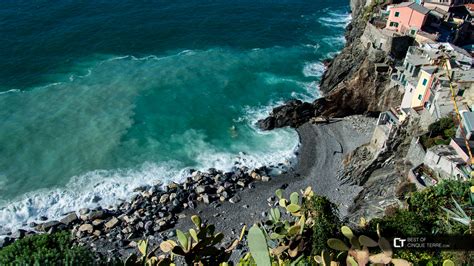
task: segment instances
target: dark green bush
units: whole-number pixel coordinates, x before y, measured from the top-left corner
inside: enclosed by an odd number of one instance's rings
[[[450,209],[454,207],[452,199],[456,200],[464,209],[469,209],[470,203],[470,183],[450,180],[445,180],[437,185],[413,194],[408,201],[409,205],[409,210],[413,212],[429,221],[432,231],[431,233],[440,234],[464,234],[468,227],[455,223],[453,226],[448,222],[446,213],[439,207],[444,207]]]
[[[432,136],[443,135],[444,135],[445,131],[449,129],[455,128],[455,126],[454,119],[451,117],[444,117],[442,118],[436,122],[430,125],[429,124],[428,130],[431,132]]]
[[[451,139],[455,136],[456,130],[456,125],[454,121],[453,117],[445,117],[432,124],[428,128],[429,132],[421,137],[421,142],[425,148],[429,148],[436,145],[440,145],[444,144],[445,145],[449,144]]]
[[[45,234],[29,236],[17,241],[6,247],[0,250],[0,265],[90,265],[94,264],[94,257],[90,251],[82,247],[73,246],[70,238],[70,234],[66,232],[59,232],[61,233],[49,234]]]
[[[470,182],[464,182],[447,180],[439,183],[439,184],[411,194],[408,200],[408,209],[399,209],[391,211],[391,215],[387,215],[381,218],[372,219],[366,229],[369,232],[373,232],[379,223],[383,235],[391,237],[396,236],[423,236],[435,234],[465,234],[468,228],[460,223],[453,223],[449,221],[445,212],[440,207],[454,208],[452,199],[454,199],[462,206],[464,210],[468,210],[470,205]],[[416,265],[440,265],[444,259],[449,258],[457,262],[456,265],[464,265],[471,258],[463,252],[453,252],[449,255],[447,252],[433,251],[398,250],[395,252],[396,257],[408,260]]]
[[[390,216],[385,216],[382,218],[376,218],[371,220],[370,225],[370,232],[375,232],[378,223],[385,235],[393,236],[397,235],[406,236],[411,236],[424,235],[431,234],[430,222],[424,217],[412,212],[406,210],[398,209]]]
[[[452,199],[455,199],[462,207],[467,208],[470,203],[470,186],[469,182],[464,182],[448,180],[439,183],[439,184],[411,194],[408,200],[408,210],[397,209],[392,215],[374,219],[371,221],[370,226],[373,231],[376,227],[378,222],[385,233],[392,234],[415,236],[413,235],[440,234],[461,234],[465,232],[466,228],[461,225],[452,226],[448,226],[445,212],[439,207],[445,207],[450,208],[454,207]]]
[[[337,207],[326,198],[319,196],[313,196],[310,201],[305,202],[304,208],[306,208],[311,211],[311,216],[314,220],[314,225],[312,228],[312,255],[320,255],[322,250],[328,250],[327,241],[328,239],[333,237],[338,234],[340,226],[339,219],[337,213]]]

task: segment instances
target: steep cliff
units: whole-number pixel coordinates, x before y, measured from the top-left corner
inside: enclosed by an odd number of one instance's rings
[[[343,49],[329,64],[322,78],[320,88],[324,96],[310,104],[297,101],[291,101],[284,105],[274,109],[268,118],[259,121],[258,126],[265,130],[286,126],[297,127],[308,121],[313,117],[321,116],[328,117],[341,117],[356,114],[376,113],[400,105],[402,95],[400,90],[389,86],[389,73],[377,73],[376,63],[384,63],[388,65],[393,65],[389,55],[381,51],[369,49],[361,41],[361,37],[364,32],[367,23],[365,19],[367,0],[351,0],[351,6],[353,13],[353,19],[346,32],[346,45]]]
[[[351,7],[353,11],[353,19],[346,32],[346,46],[329,64],[319,87],[325,96],[310,103],[306,103],[296,100],[292,100],[274,109],[269,117],[258,122],[260,128],[269,130],[275,128],[288,126],[298,127],[316,117],[341,117],[356,114],[374,114],[400,105],[402,96],[402,90],[396,86],[391,86],[389,66],[394,67],[395,63],[392,58],[401,58],[380,49],[373,49],[362,41],[369,31],[366,19],[370,0],[351,0]],[[389,206],[396,204],[400,193],[407,182],[404,177],[411,166],[406,163],[404,158],[407,151],[407,146],[417,128],[417,122],[410,121],[402,127],[397,128],[393,138],[386,143],[386,147],[382,150],[374,150],[369,144],[359,147],[345,159],[344,169],[338,176],[338,180],[343,184],[349,184],[361,190],[348,210],[347,220],[356,224],[361,217],[369,219],[383,215],[384,209]],[[400,47],[395,47],[398,53],[399,48],[406,49],[412,43],[402,38]],[[384,66],[382,70],[376,66]]]

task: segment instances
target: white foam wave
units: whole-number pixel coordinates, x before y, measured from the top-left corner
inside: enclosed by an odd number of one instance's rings
[[[322,41],[330,45],[335,47],[342,46],[346,43],[346,40],[344,36],[338,36],[334,37],[328,37],[322,38]]]
[[[184,167],[181,162],[170,162],[158,164],[147,162],[137,169],[100,170],[89,172],[83,175],[72,177],[65,188],[47,189],[37,191],[23,195],[20,199],[2,203],[4,207],[0,208],[0,235],[22,228],[26,228],[28,223],[36,221],[40,217],[45,216],[52,220],[59,219],[65,212],[76,211],[80,208],[94,208],[98,206],[105,208],[113,208],[119,203],[128,199],[135,194],[134,189],[146,185],[165,184],[171,182],[182,182],[189,168]],[[255,154],[221,152],[205,141],[205,136],[201,133],[191,129],[184,133],[184,138],[188,139],[189,145],[187,152],[194,154],[198,164],[197,169],[204,171],[212,167],[224,171],[230,171],[237,166],[245,166],[251,169],[281,163],[290,166],[295,162],[295,152],[298,148],[299,142],[294,131],[287,129],[283,129],[270,132],[259,132],[257,133],[272,136],[265,138],[268,151],[262,151]],[[270,106],[263,109],[248,109],[247,119],[254,121],[268,113]],[[238,150],[250,147],[233,147]]]
[[[173,167],[177,163],[168,163],[160,165],[149,163],[145,163],[138,169],[134,170],[128,169],[108,171],[104,170],[100,170],[89,172],[83,175],[74,177],[69,181],[65,188],[47,189],[28,193],[19,199],[2,204],[4,207],[0,208],[0,233],[21,228],[28,223],[34,221],[39,217],[44,216],[54,219],[60,218],[62,214],[71,211],[75,211],[79,208],[83,207],[87,207],[91,208],[99,206],[107,207],[115,205],[121,201],[126,200],[134,194],[132,189],[144,185],[152,185],[160,181],[179,180],[182,174]]]
[[[6,202],[0,202],[0,209],[0,232],[18,229],[42,216],[57,219],[66,212],[77,210],[82,207],[108,207],[130,198],[135,188],[144,185],[151,185],[159,181],[166,182],[182,180],[186,166],[176,162],[157,163],[147,162],[135,169],[98,170],[90,172],[71,178],[65,187],[51,189],[39,190],[26,194],[19,198]],[[269,132],[261,132],[254,126],[257,120],[265,117],[273,107],[282,103],[281,99],[272,102],[265,106],[253,108],[246,107],[244,117],[237,119],[237,122],[244,122],[242,126],[250,127],[252,134],[267,135],[263,139],[256,138],[253,143],[235,142],[231,148],[232,152],[221,151],[207,142],[201,132],[190,130],[186,132],[184,138],[189,140],[189,151],[196,158],[197,166],[193,168],[205,170],[211,167],[226,171],[230,170],[237,165],[253,168],[285,162],[289,163],[295,160],[295,151],[299,144],[296,132],[290,129],[281,129]],[[293,82],[306,89],[306,93],[295,95],[297,99],[307,100],[318,96],[317,87],[313,82],[303,82],[287,77],[269,77],[268,82]],[[196,51],[187,50],[176,54],[164,57],[148,56],[139,58],[132,56],[119,56],[100,61],[98,65],[117,60],[160,60],[167,57],[192,54]],[[267,148],[251,154],[237,151],[252,151],[255,145],[262,146]],[[71,76],[70,79],[73,83],[76,79],[91,75],[95,68],[90,68],[85,76]],[[46,85],[41,88],[63,84],[59,82]]]
[[[320,49],[320,44],[318,43],[314,44],[305,44],[304,46],[309,48],[313,48],[315,53],[316,52]]]
[[[251,153],[240,152],[237,154],[233,154],[225,152],[220,152],[208,147],[207,151],[204,153],[199,153],[196,158],[200,165],[205,166],[199,169],[205,170],[211,167],[225,171],[230,171],[234,169],[234,167],[240,167],[244,166],[253,169],[265,166],[275,165],[281,163],[285,163],[286,166],[290,166],[295,160],[295,152],[299,144],[296,134],[294,131],[287,129],[283,129],[272,132],[268,132],[256,131],[261,135],[265,135],[267,148],[268,150],[250,154]],[[236,144],[235,150],[244,148],[248,150],[251,147],[239,147],[243,144]],[[281,148],[285,145],[290,145],[290,147]],[[203,143],[205,147],[209,144]]]
[[[73,82],[75,79],[80,78],[85,78],[91,75],[92,74],[92,70],[91,69],[87,69],[87,73],[84,75],[79,75],[73,74],[69,76],[69,81]]]
[[[350,22],[352,18],[351,14],[348,12],[338,13],[340,12],[327,12],[327,16],[325,16],[318,18],[318,22],[324,26],[329,27],[334,27],[345,28]]]
[[[293,98],[299,99],[303,101],[310,102],[314,101],[316,99],[321,97],[321,94],[319,90],[319,82],[315,81],[311,82],[304,82],[306,83],[301,82],[300,85],[304,88],[306,92],[304,93],[299,93],[293,92],[292,95]]]
[[[323,74],[326,68],[323,63],[318,61],[318,62],[306,63],[303,69],[303,73],[305,77],[321,77]]]
[[[0,95],[5,94],[14,93],[21,92],[21,90],[17,89],[12,89],[10,90],[5,91],[1,92],[0,91]]]

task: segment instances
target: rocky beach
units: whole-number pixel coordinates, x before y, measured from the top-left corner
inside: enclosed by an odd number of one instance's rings
[[[132,200],[119,204],[116,208],[106,209],[83,209],[67,214],[61,220],[29,225],[34,231],[20,230],[3,239],[5,244],[14,240],[36,232],[52,233],[61,230],[70,230],[79,245],[86,245],[106,256],[115,257],[124,257],[136,251],[137,241],[146,238],[156,245],[174,235],[174,228],[186,228],[190,226],[190,216],[197,214],[207,221],[216,225],[216,229],[226,233],[229,242],[245,225],[249,226],[265,217],[269,208],[275,204],[274,191],[280,188],[290,191],[297,191],[311,186],[318,195],[326,196],[338,206],[342,218],[347,214],[347,210],[353,203],[361,188],[355,185],[343,185],[341,178],[344,158],[357,147],[368,142],[375,124],[375,119],[363,116],[350,116],[322,124],[306,123],[297,129],[300,139],[301,145],[297,153],[297,163],[289,167],[280,174],[271,174],[271,168],[246,169],[225,173],[212,169],[205,173],[193,171],[183,184],[172,183],[167,185],[158,184],[152,187],[138,187]]]
[[[340,82],[337,77],[345,76],[348,70],[337,66],[344,58],[357,40],[357,8],[353,8],[355,19],[346,33],[347,44],[343,51],[327,64],[328,70],[324,73],[321,90],[328,95],[309,104],[300,100],[291,100],[279,107],[274,108],[270,116],[257,122],[258,127],[265,130],[289,126],[297,130],[300,140],[300,145],[296,155],[297,160],[295,164],[286,163],[253,169],[238,166],[231,172],[224,172],[212,168],[205,172],[191,170],[183,183],[158,184],[135,188],[131,200],[123,199],[123,202],[107,208],[100,207],[95,209],[82,208],[64,215],[61,219],[51,220],[47,217],[40,217],[40,221],[23,224],[23,229],[9,233],[2,240],[2,246],[30,234],[46,232],[51,233],[61,230],[70,230],[79,245],[85,245],[107,256],[124,256],[135,250],[137,241],[146,238],[150,239],[151,243],[158,243],[172,236],[175,228],[185,228],[191,223],[187,217],[197,213],[209,222],[216,224],[218,230],[229,232],[227,238],[240,231],[244,224],[248,225],[262,219],[269,207],[275,203],[274,193],[276,189],[281,188],[291,191],[297,191],[311,186],[316,194],[327,197],[338,206],[341,218],[345,217],[362,188],[357,185],[342,183],[343,164],[344,158],[358,147],[369,142],[376,119],[364,116],[343,116],[351,113],[334,113],[330,107],[340,103],[333,103],[331,99],[332,83]],[[368,110],[360,105],[360,110],[352,113],[361,113]],[[359,57],[364,57],[364,52],[358,51]],[[353,103],[343,103],[343,105],[356,105]],[[97,196],[96,202],[102,200]]]
[[[374,62],[381,61],[383,57],[371,58],[360,44],[359,38],[363,30],[361,1],[352,1],[353,20],[346,30],[346,46],[333,60],[324,62],[327,68],[323,75],[320,88],[324,95],[313,102],[291,100],[276,108],[266,117],[257,122],[258,127],[265,131],[283,127],[294,127],[298,133],[300,144],[296,154],[296,164],[284,163],[253,169],[237,166],[230,172],[224,172],[213,168],[203,172],[191,170],[183,182],[136,187],[131,198],[109,208],[81,209],[65,214],[62,219],[41,221],[23,225],[24,229],[10,233],[2,241],[2,246],[17,239],[38,232],[51,233],[62,230],[69,230],[78,245],[89,247],[107,257],[125,257],[136,250],[137,241],[148,238],[152,246],[156,246],[164,240],[174,237],[176,227],[186,229],[191,225],[190,216],[198,214],[206,221],[215,225],[218,230],[225,233],[228,242],[238,234],[244,225],[249,226],[267,216],[269,208],[276,204],[274,193],[279,188],[289,192],[298,191],[310,186],[317,195],[325,196],[338,207],[340,219],[345,219],[361,208],[355,206],[363,193],[364,183],[352,182],[345,166],[359,167],[355,152],[370,141],[375,126],[376,118],[365,115],[376,113],[397,101],[399,95],[393,91],[383,92],[387,77],[373,75]],[[243,251],[238,249],[234,252],[238,255]]]
[[[7,155],[15,154],[17,145],[29,160],[43,156],[41,144],[55,146],[71,137],[72,145],[52,148],[45,168],[40,162],[34,165],[39,172],[24,170],[21,163],[5,169],[19,180],[6,184],[0,167],[0,190],[9,192],[0,208],[0,247],[9,261],[32,261],[28,253],[18,260],[14,257],[22,252],[8,248],[36,238],[39,247],[53,245],[50,249],[71,249],[72,257],[55,254],[57,262],[81,261],[84,253],[89,264],[160,265],[164,264],[225,265],[262,265],[337,264],[364,265],[368,263],[390,265],[452,265],[450,260],[468,261],[473,255],[467,251],[456,259],[451,246],[413,251],[390,243],[398,237],[459,234],[463,241],[472,237],[472,220],[464,211],[474,198],[473,184],[451,175],[445,180],[427,167],[434,148],[457,145],[453,136],[462,129],[451,115],[434,122],[426,110],[430,105],[402,109],[401,102],[408,92],[392,73],[407,63],[409,47],[413,48],[415,37],[392,35],[389,49],[377,43],[377,15],[400,14],[389,8],[409,8],[414,2],[387,7],[392,1],[349,0],[350,9],[322,0],[321,4],[303,3],[251,4],[237,1],[244,14],[235,14],[225,1],[210,4],[200,11],[219,14],[210,25],[202,16],[193,17],[198,26],[207,25],[211,31],[189,32],[172,40],[170,44],[193,41],[192,49],[169,54],[169,46],[145,52],[150,54],[166,51],[164,56],[118,56],[95,62],[85,75],[71,74],[67,83],[60,82],[20,94],[16,90],[0,91],[8,106],[23,104],[30,95],[67,103],[80,111],[63,107],[52,111],[44,129],[31,114],[50,108],[48,101],[26,113],[5,112],[27,125],[19,128],[15,119],[8,120],[12,132],[31,134],[24,129],[39,127],[47,132],[27,143],[10,133],[4,136]],[[179,32],[189,6],[172,2],[156,14],[169,19],[164,25]],[[225,22],[232,26],[245,21],[240,32],[214,40],[225,27],[218,23],[224,14],[230,16]],[[46,173],[51,175],[35,191],[26,185]],[[64,122],[64,131],[51,143],[56,121]],[[272,20],[268,27],[248,31],[248,26],[260,26]],[[144,6],[137,14],[157,15]],[[415,183],[424,179],[435,180],[431,186]],[[256,22],[254,12],[269,17]],[[44,243],[43,235],[60,244]],[[268,43],[260,49],[262,35]],[[453,101],[456,105],[453,87],[449,83]],[[245,40],[231,48],[227,44]],[[196,9],[202,8],[201,3],[192,3]],[[283,11],[287,17],[276,21]],[[163,36],[175,35],[163,30]],[[119,77],[110,83],[110,75]],[[427,84],[426,78],[416,89]],[[273,34],[277,27],[283,33]],[[49,260],[49,253],[40,259]]]

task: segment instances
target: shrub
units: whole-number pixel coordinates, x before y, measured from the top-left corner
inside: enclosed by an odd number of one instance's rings
[[[461,205],[465,210],[469,210],[470,198],[470,182],[447,180],[439,183],[439,184],[411,194],[408,200],[409,209],[398,209],[391,211],[391,215],[387,215],[381,218],[371,219],[369,226],[366,230],[371,231],[375,230],[377,224],[380,224],[383,234],[391,236],[418,236],[437,234],[465,234],[468,228],[460,223],[450,223],[445,211],[441,207],[452,209],[454,203],[453,199]],[[395,253],[397,257],[413,262],[416,265],[441,265],[444,259],[451,259],[456,262],[456,265],[463,265],[471,258],[462,252],[418,251],[410,250],[397,250]]]
[[[428,128],[429,132],[421,137],[421,142],[426,149],[436,145],[440,145],[444,144],[445,145],[449,144],[451,138],[455,137],[456,129],[456,125],[454,121],[453,117],[444,117],[434,123],[430,124]]]
[[[35,235],[26,237],[17,241],[10,245],[0,250],[0,265],[89,265],[94,264],[94,257],[90,251],[83,247],[73,246],[70,238],[70,234],[66,232],[59,232],[61,233]]]
[[[451,117],[444,117],[442,118],[436,122],[430,125],[429,125],[428,129],[431,133],[433,135],[444,135],[446,129],[456,128],[455,127],[454,119]]]
[[[464,182],[449,180],[445,180],[436,185],[411,194],[408,200],[409,208],[405,210],[400,209],[392,211],[392,215],[374,219],[370,223],[371,229],[374,230],[377,223],[379,223],[384,232],[391,234],[408,235],[412,236],[417,235],[443,233],[457,233],[461,234],[465,232],[466,228],[462,226],[449,226],[447,222],[446,215],[441,207],[452,208],[453,204],[452,198],[458,202],[463,207],[469,205],[470,187],[469,182]]]
[[[398,235],[414,236],[430,234],[431,232],[430,225],[429,221],[425,219],[425,217],[419,215],[413,212],[401,209],[393,210],[393,214],[390,216],[386,216],[382,218],[378,218],[372,219],[369,225],[370,227],[369,231],[373,232],[376,228],[376,225],[379,224],[384,234],[391,236]]]
[[[405,182],[402,182],[397,186],[396,195],[398,199],[402,200],[406,198],[411,192],[415,192],[417,190],[415,184],[408,181],[403,181]]]
[[[418,192],[413,194],[408,201],[409,205],[409,210],[420,216],[425,217],[432,225],[434,230],[430,233],[463,233],[463,231],[459,228],[453,232],[446,231],[446,227],[443,226],[443,218],[446,216],[444,211],[440,207],[450,208],[454,207],[452,199],[456,200],[463,208],[470,204],[470,186],[469,182],[463,182],[450,180],[446,180],[441,182],[437,185]]]
[[[312,227],[312,255],[320,255],[322,251],[328,249],[327,242],[328,239],[337,235],[340,227],[339,220],[337,213],[337,207],[326,198],[319,196],[313,196],[311,199],[305,202],[304,207],[306,209],[311,213],[311,217],[314,219],[314,223]]]

